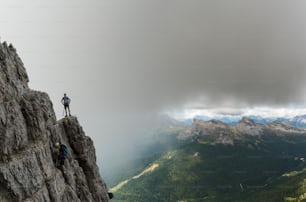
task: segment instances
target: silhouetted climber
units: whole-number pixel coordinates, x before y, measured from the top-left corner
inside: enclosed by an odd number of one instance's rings
[[[61,102],[64,106],[65,113],[66,115],[65,116],[67,117],[67,110],[68,108],[69,116],[71,116],[70,111],[69,105],[71,100],[69,99],[71,98],[67,97],[66,93],[64,93],[64,97],[62,98]]]
[[[68,151],[68,150],[67,146],[58,142],[55,145],[58,153],[57,154],[57,165],[56,165],[63,173],[65,172],[65,168],[64,165],[65,161]]]

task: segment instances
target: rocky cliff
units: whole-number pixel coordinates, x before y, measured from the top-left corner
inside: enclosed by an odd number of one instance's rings
[[[57,121],[52,104],[47,94],[29,89],[28,84],[29,80],[24,66],[15,49],[12,45],[8,45],[4,42],[0,46],[0,146],[0,201],[3,202],[35,201],[39,202],[50,201],[67,202],[88,201],[108,201],[107,190],[106,186],[99,174],[96,162],[95,150],[92,140],[84,134],[82,128],[75,117],[70,117]],[[54,145],[57,142],[61,142],[68,146],[68,156],[65,162],[65,176],[56,166],[56,155]]]

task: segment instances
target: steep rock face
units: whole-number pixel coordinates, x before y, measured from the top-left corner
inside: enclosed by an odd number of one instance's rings
[[[21,60],[18,56],[14,47],[3,42],[0,46],[0,146],[0,201],[3,202],[35,201],[39,202],[48,201],[69,202],[74,201],[108,201],[107,190],[106,186],[99,174],[96,162],[95,150],[91,139],[85,135],[75,116],[56,121],[55,115],[51,101],[46,93],[34,91],[28,88],[28,76]],[[56,155],[54,144],[59,141],[68,146],[68,156],[65,162],[65,176],[56,166]]]

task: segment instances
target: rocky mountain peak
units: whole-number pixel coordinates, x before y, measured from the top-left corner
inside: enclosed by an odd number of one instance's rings
[[[61,202],[102,201],[100,202],[108,201],[107,189],[105,183],[101,178],[96,163],[96,155],[92,140],[85,134],[76,117],[70,117],[57,121],[52,104],[47,94],[42,92],[32,90],[28,88],[28,77],[24,66],[15,49],[12,45],[8,45],[4,42],[0,46],[0,142],[1,146],[0,151],[0,202],[24,201],[39,202],[55,201]],[[66,145],[68,149],[68,155],[65,161],[65,173],[57,168],[57,155],[54,146],[56,142],[60,142]]]
[[[223,125],[222,126],[228,125],[227,124],[223,122],[216,119],[212,119],[212,120],[207,121],[207,123],[215,125],[221,125],[219,126]]]
[[[233,135],[232,127],[225,123],[221,121],[213,119],[213,120],[206,121],[198,120],[194,120],[192,125],[191,126],[186,128],[186,130],[180,133],[178,137],[178,139],[184,140],[189,139],[194,139],[203,138],[201,137],[209,138],[210,140],[214,139],[213,143],[232,144],[233,144]]]
[[[254,122],[255,121],[250,118],[245,116],[246,117],[242,117],[241,121],[238,123],[246,124],[247,125],[254,126],[257,124]]]

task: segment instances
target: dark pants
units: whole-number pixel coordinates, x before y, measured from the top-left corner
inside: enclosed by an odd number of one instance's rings
[[[70,112],[69,104],[64,104],[64,107],[66,115],[67,117],[67,109],[68,107],[69,117],[71,115]]]
[[[62,166],[64,165],[65,160],[65,156],[61,154],[59,154],[58,159],[59,165]]]

